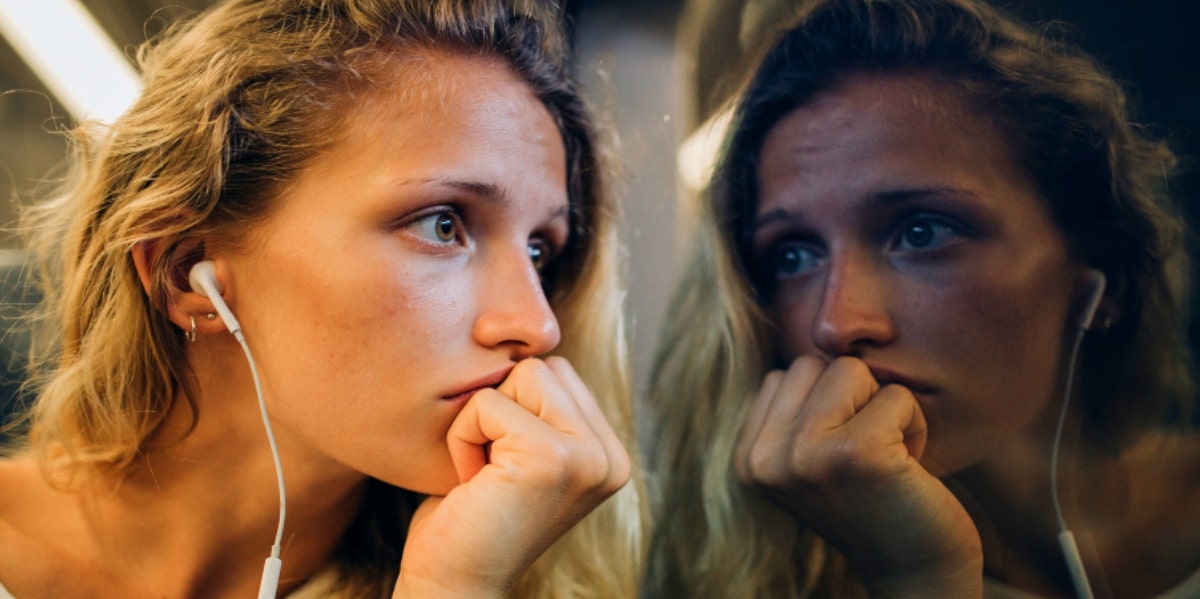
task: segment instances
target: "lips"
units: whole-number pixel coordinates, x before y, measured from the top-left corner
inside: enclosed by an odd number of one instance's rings
[[[902,374],[884,368],[871,365],[868,364],[868,368],[881,387],[891,384],[896,384],[907,388],[914,393],[929,394],[935,392],[932,386]]]
[[[460,387],[442,396],[441,399],[448,402],[465,401],[478,391],[485,388],[495,388],[507,378],[513,367],[512,365],[475,380]]]

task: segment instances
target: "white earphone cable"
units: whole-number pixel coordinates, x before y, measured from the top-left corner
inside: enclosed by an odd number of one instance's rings
[[[1057,469],[1063,433],[1074,386],[1076,368],[1082,343],[1090,325],[1105,287],[1106,280],[1103,274],[1096,270],[1098,280],[1082,316],[1075,336],[1067,366],[1060,412],[1052,443],[1050,462],[1050,484],[1051,496],[1058,528],[1058,540],[1078,599],[1093,599],[1093,593],[1073,534],[1068,527],[1062,512],[1058,489],[1058,480]]]

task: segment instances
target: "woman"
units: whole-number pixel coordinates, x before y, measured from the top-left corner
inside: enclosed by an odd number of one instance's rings
[[[36,241],[56,337],[24,449],[0,463],[0,580],[12,596],[252,596],[275,535],[263,580],[282,562],[278,594],[296,597],[614,597],[634,595],[641,517],[637,484],[628,485],[630,425],[615,269],[614,207],[606,196],[589,117],[570,79],[556,15],[543,3],[376,0],[232,0],[173,28],[140,53],[146,89],[134,107],[108,129],[79,135],[77,162],[62,199],[36,212]]]
[[[1200,440],[1190,418],[1193,389],[1181,323],[1187,310],[1183,227],[1164,192],[1174,156],[1128,121],[1120,88],[1088,58],[971,0],[832,0],[814,3],[768,54],[736,108],[695,247],[656,366],[651,401],[657,427],[654,469],[663,477],[646,592],[651,597],[1034,596],[1191,597],[1200,591]],[[1069,530],[1079,543],[1057,540]]]

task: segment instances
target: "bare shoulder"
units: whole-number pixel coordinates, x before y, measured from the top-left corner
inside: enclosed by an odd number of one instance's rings
[[[28,499],[28,495],[34,490],[30,487],[41,484],[41,479],[36,462],[31,456],[18,456],[0,460],[0,527],[0,531],[9,526],[16,513],[21,510],[21,505]]]
[[[6,547],[11,546],[7,541],[13,541],[13,536],[20,527],[20,523],[29,515],[39,493],[39,488],[45,484],[35,460],[27,455],[9,458],[0,459],[0,546]],[[0,561],[4,560],[4,553],[0,553]]]
[[[1143,488],[1158,488],[1165,491],[1171,491],[1176,500],[1191,500],[1187,505],[1196,505],[1195,501],[1200,501],[1200,429],[1183,433],[1162,433],[1145,436],[1126,453],[1123,459],[1126,467],[1146,484]]]
[[[17,596],[22,596],[21,590],[30,591],[30,574],[47,571],[45,564],[52,563],[50,547],[35,533],[40,524],[53,516],[54,506],[43,503],[49,489],[35,460],[31,457],[14,457],[0,460],[0,581]]]
[[[1129,511],[1142,516],[1138,520],[1147,536],[1158,541],[1150,544],[1157,546],[1163,560],[1176,562],[1183,571],[1190,572],[1200,566],[1200,519],[1194,516],[1200,512],[1200,430],[1184,434],[1160,434],[1147,437],[1133,447],[1125,457],[1125,470],[1133,475]]]

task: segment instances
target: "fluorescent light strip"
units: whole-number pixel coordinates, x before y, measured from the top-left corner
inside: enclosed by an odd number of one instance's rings
[[[140,92],[140,78],[130,61],[120,52],[87,10],[78,0],[0,0],[0,32],[59,101],[78,119],[96,119],[111,123],[133,103]]]

